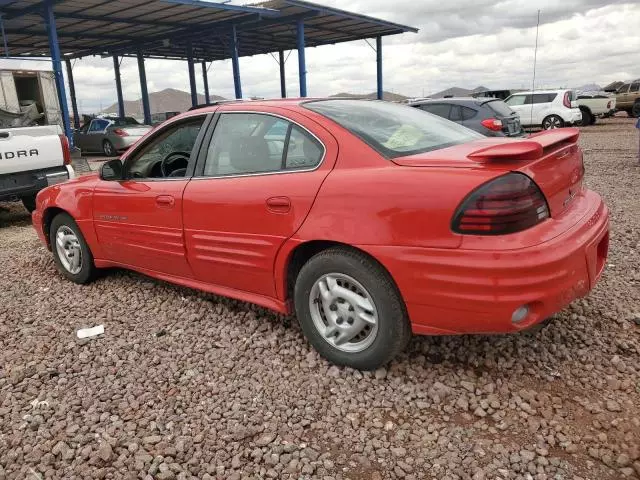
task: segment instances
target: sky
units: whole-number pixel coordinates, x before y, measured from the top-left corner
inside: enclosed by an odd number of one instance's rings
[[[424,96],[454,86],[471,89],[481,85],[490,88],[530,88],[532,84],[536,32],[537,10],[541,9],[535,88],[575,87],[593,83],[603,86],[613,81],[640,78],[640,1],[586,0],[448,0],[316,0],[316,2],[416,27],[420,32],[387,37],[383,39],[384,90],[412,97]],[[376,88],[375,53],[365,40],[306,49],[308,96],[324,96],[342,92],[362,94],[374,92]],[[98,112],[116,101],[112,58],[89,57],[75,61],[73,71],[80,113]],[[279,66],[269,54],[239,59],[244,96],[275,97],[280,95]],[[147,60],[146,69],[149,92],[158,91],[169,87],[189,91],[187,62]],[[210,92],[228,98],[234,97],[231,61],[213,61],[208,72]],[[125,100],[135,100],[141,96],[136,59],[124,58],[121,69]],[[289,95],[299,95],[297,53],[293,50],[286,64],[286,78]],[[0,68],[49,69],[51,63],[0,60]],[[203,93],[201,69],[196,68],[198,92]],[[235,0],[235,4],[247,3]]]

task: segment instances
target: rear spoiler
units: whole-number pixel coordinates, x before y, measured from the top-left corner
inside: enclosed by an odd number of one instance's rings
[[[539,159],[550,150],[554,150],[566,145],[577,143],[579,136],[579,130],[576,128],[565,128],[549,131],[545,131],[530,135],[527,139],[519,141],[515,141],[492,146],[479,149],[469,154],[468,158],[475,161],[482,162],[486,162],[494,160],[516,160],[527,161]]]

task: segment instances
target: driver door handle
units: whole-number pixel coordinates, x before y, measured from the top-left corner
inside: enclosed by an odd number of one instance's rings
[[[157,206],[164,208],[172,208],[175,204],[175,200],[173,196],[167,195],[161,195],[156,197],[156,202]]]

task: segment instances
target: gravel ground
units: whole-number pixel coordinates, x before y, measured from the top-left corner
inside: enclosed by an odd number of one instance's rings
[[[507,336],[415,338],[407,351],[386,369],[366,374],[329,365],[308,347],[296,322],[248,305],[157,282],[132,273],[111,271],[89,286],[72,285],[55,272],[50,254],[40,245],[20,204],[0,204],[0,293],[0,479],[76,478],[203,479],[279,478],[362,479],[605,479],[640,478],[640,249],[638,137],[629,119],[611,119],[582,130],[589,185],[603,194],[612,212],[613,229],[609,265],[599,285],[588,298],[577,301],[539,332]],[[77,328],[104,323],[106,335],[82,342],[74,336]]]

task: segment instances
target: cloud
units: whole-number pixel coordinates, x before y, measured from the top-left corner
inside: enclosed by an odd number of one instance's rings
[[[587,83],[606,84],[613,81],[640,77],[636,54],[640,49],[640,4],[627,2],[587,0],[539,0],[533,3],[523,0],[472,0],[449,2],[438,0],[350,0],[321,0],[328,5],[418,27],[419,33],[385,37],[383,48],[385,89],[411,96],[432,93],[451,86],[472,88],[481,85],[493,88],[530,88],[532,81],[534,48],[536,33],[537,10],[541,9],[536,87],[578,86]],[[340,92],[371,93],[376,87],[375,52],[363,41],[307,49],[307,81],[310,96],[323,96]],[[112,58],[90,57],[75,61],[73,73],[81,112],[94,112],[114,102],[116,97]],[[244,96],[278,97],[280,93],[279,66],[270,55],[240,58],[241,76]],[[169,87],[188,90],[188,75],[186,62],[156,60],[146,60],[146,68],[149,92]],[[231,61],[216,61],[209,67],[208,78],[211,92],[229,98],[234,96]],[[125,99],[139,99],[140,89],[136,58],[124,58],[121,67]],[[297,53],[294,49],[286,64],[286,80],[289,96],[299,94]],[[19,62],[21,68],[50,68],[47,62]],[[197,89],[202,92],[201,66],[196,65]],[[8,61],[0,60],[0,68]]]

